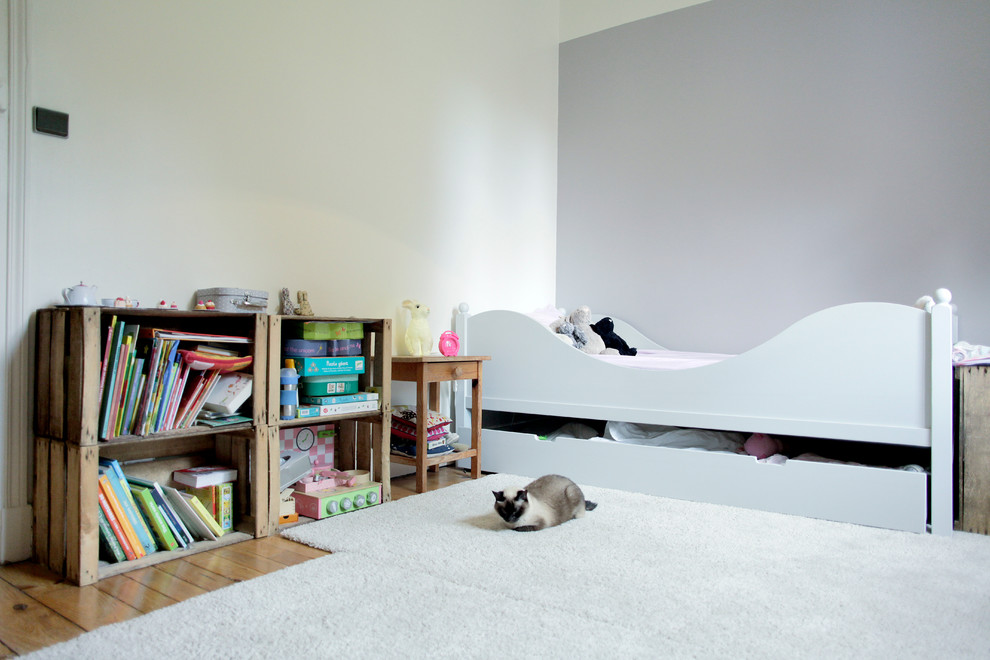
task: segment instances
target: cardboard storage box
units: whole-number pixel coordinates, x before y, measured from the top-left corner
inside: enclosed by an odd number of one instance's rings
[[[344,339],[361,339],[365,336],[363,323],[357,322],[337,322],[315,321],[306,321],[301,323],[294,323],[290,326],[296,337],[304,339],[319,340]]]
[[[349,394],[354,394],[358,392],[358,374],[323,376],[304,377],[300,379],[300,390],[303,395],[310,396],[319,396]]]

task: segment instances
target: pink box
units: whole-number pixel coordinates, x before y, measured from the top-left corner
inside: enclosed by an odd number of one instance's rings
[[[281,446],[282,450],[291,450],[309,453],[313,468],[333,468],[334,443],[335,431],[333,424],[313,424],[315,425],[285,428],[279,431]]]

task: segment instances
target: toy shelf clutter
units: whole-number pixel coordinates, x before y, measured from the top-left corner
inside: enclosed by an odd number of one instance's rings
[[[268,394],[266,423],[270,433],[272,486],[269,496],[270,519],[278,523],[287,500],[278,485],[280,451],[283,439],[306,427],[332,429],[332,467],[341,470],[366,471],[372,481],[380,485],[380,493],[371,498],[377,503],[391,500],[389,451],[388,446],[391,417],[392,340],[390,319],[288,315],[270,315],[268,319]],[[300,378],[292,386],[298,394],[297,406],[282,407],[284,392],[280,384],[288,359]],[[307,516],[304,507],[295,506],[300,522],[321,516]]]
[[[35,385],[34,551],[37,561],[74,583],[85,586],[103,578],[271,533],[269,470],[269,435],[265,393],[267,370],[267,326],[264,314],[234,314],[72,306],[38,310],[36,317],[37,347]],[[224,427],[178,425],[166,431],[112,435],[101,428],[101,364],[112,321],[143,328],[239,337],[238,352],[253,359],[243,372],[252,376],[254,393],[240,408],[243,419]],[[172,470],[217,463],[235,468],[239,476],[234,483],[233,530],[214,541],[194,541],[186,549],[151,552],[137,559],[115,563],[100,562],[99,472],[101,459],[115,459],[128,475],[168,485]]]

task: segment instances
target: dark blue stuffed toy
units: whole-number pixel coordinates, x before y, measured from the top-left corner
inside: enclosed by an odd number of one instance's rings
[[[630,348],[625,340],[624,340],[614,332],[614,321],[609,317],[604,317],[597,322],[591,325],[592,329],[601,337],[605,344],[606,348],[612,348],[618,350],[620,355],[637,355],[637,348]]]

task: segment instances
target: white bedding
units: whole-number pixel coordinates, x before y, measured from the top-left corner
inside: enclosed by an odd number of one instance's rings
[[[640,369],[657,370],[671,370],[686,369],[710,365],[735,356],[727,354],[642,349],[634,356],[614,355],[606,354],[593,356],[603,361],[621,366]]]

